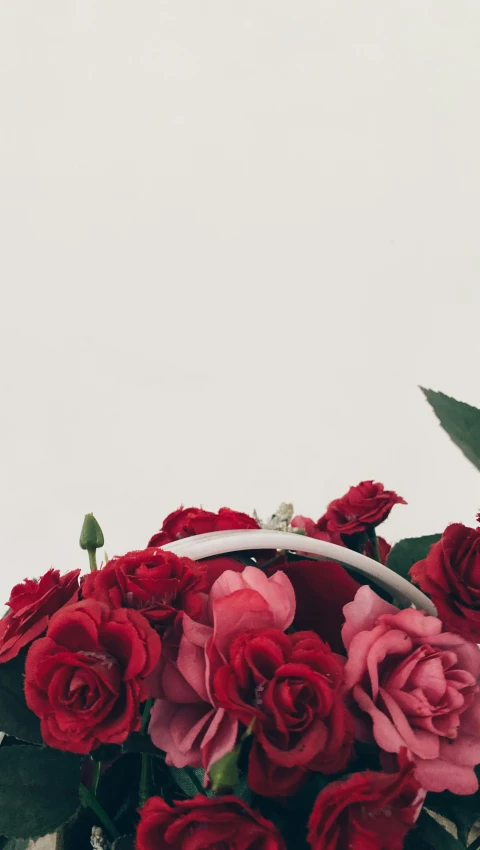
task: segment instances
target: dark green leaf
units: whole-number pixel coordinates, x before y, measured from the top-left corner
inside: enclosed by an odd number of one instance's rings
[[[393,546],[388,556],[387,563],[387,567],[408,580],[409,577],[408,573],[413,565],[426,557],[432,545],[440,540],[442,534],[434,534],[416,538],[405,538]]]
[[[438,850],[465,850],[464,845],[460,842],[442,826],[424,809],[420,816],[416,826],[408,835],[405,844],[405,850]]]
[[[463,453],[476,467],[480,470],[480,412],[477,408],[456,400],[440,392],[436,392],[429,389],[421,388],[425,396],[432,407],[439,420],[440,424],[450,437]]]
[[[217,792],[223,789],[233,788],[239,781],[238,761],[240,753],[240,745],[230,752],[226,753],[209,768],[209,777],[213,791]]]
[[[29,845],[30,843],[28,839],[0,839],[0,850],[28,850]],[[7,843],[2,843],[4,841]]]
[[[37,716],[27,707],[24,694],[24,673],[25,655],[22,653],[10,661],[0,665],[0,729],[6,734],[31,743],[43,743],[40,731],[40,722]]]
[[[62,752],[48,748],[41,748],[22,745],[0,749],[0,834],[18,838],[35,838],[54,832],[75,814],[79,804],[80,758],[70,753]]]
[[[457,826],[459,837],[465,844],[473,826],[480,818],[480,792],[470,795],[456,795],[447,791],[442,793],[429,793],[425,804],[427,808],[446,818],[451,821]]]

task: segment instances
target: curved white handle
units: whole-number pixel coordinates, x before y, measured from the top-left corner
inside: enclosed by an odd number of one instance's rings
[[[347,565],[355,570],[372,579],[395,597],[435,616],[437,611],[430,599],[417,588],[382,564],[363,555],[341,546],[296,533],[259,529],[215,532],[183,538],[162,547],[179,555],[198,560],[231,552],[271,549],[286,550],[331,559]]]

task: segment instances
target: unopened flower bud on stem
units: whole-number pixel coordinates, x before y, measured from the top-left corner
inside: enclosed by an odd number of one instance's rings
[[[96,557],[96,550],[104,545],[104,536],[100,526],[93,514],[94,513],[90,513],[85,516],[79,540],[80,547],[88,552],[91,572],[97,570]]]

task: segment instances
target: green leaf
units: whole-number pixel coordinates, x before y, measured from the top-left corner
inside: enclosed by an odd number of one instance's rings
[[[408,573],[413,565],[426,557],[432,545],[440,540],[442,534],[434,534],[416,538],[406,538],[394,545],[389,553],[387,561],[387,567],[408,580]]]
[[[32,743],[43,743],[40,731],[40,722],[37,716],[27,707],[24,694],[24,673],[25,655],[22,653],[10,661],[0,665],[0,729],[7,734],[18,739]]]
[[[442,826],[424,809],[423,809],[416,826],[410,832],[407,837],[405,844],[405,850],[423,850],[429,848],[433,850],[465,850],[464,844],[460,842]]]
[[[0,834],[17,838],[37,838],[54,832],[74,815],[79,805],[80,758],[76,755],[47,748],[19,745],[14,747],[0,748]]]
[[[210,767],[209,772],[209,776],[213,791],[217,792],[223,789],[233,788],[239,781],[238,761],[241,749],[239,745],[233,750],[225,754]]]
[[[463,402],[458,401],[442,393],[421,387],[426,398],[432,407],[442,427],[452,440],[477,469],[480,469],[480,410]]]
[[[0,850],[28,850],[30,843],[28,839],[14,839],[6,839],[6,843],[2,843],[2,841],[0,838]]]
[[[438,793],[429,793],[425,804],[428,810],[431,810],[453,822],[457,826],[459,839],[466,843],[467,840],[473,826],[480,819],[480,792],[470,795],[457,795],[447,792]]]
[[[193,797],[198,794],[202,794],[209,797],[215,796],[212,790],[203,787],[205,773],[204,769],[187,767],[183,768],[178,768],[170,767],[170,772],[174,780],[180,789],[189,797]]]

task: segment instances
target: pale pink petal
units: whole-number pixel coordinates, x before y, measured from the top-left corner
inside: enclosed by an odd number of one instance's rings
[[[368,652],[367,661],[367,667],[370,678],[372,691],[372,697],[375,702],[377,697],[379,684],[378,679],[378,668],[388,655],[403,655],[412,651],[412,643],[410,638],[402,631],[391,629],[383,635],[378,638]]]
[[[353,601],[344,606],[343,611],[345,618],[345,623],[342,629],[342,639],[347,651],[354,636],[360,632],[374,628],[379,617],[386,614],[395,614],[399,610],[383,600],[367,585],[363,585],[357,592]]]
[[[402,747],[406,746],[405,742],[393,724],[387,716],[377,708],[370,698],[360,686],[356,686],[353,691],[353,696],[359,707],[365,712],[369,714],[373,722],[373,736],[379,747],[386,752],[393,753],[398,753]]]
[[[154,745],[167,753],[167,763],[179,768],[187,766],[198,767],[202,766],[200,743],[201,734],[208,724],[209,719],[214,713],[214,709],[207,704],[178,706],[162,700],[156,700],[152,708],[151,718],[149,726],[149,733]]]
[[[193,689],[180,672],[175,662],[168,660],[165,666],[162,677],[162,697],[170,701],[180,703],[195,703],[204,701],[197,691]]]
[[[416,755],[424,759],[430,759],[438,757],[439,753],[439,741],[437,736],[426,730],[412,727],[404,713],[393,697],[385,690],[381,688],[380,693],[383,701],[390,716],[392,722],[408,748]]]
[[[182,621],[182,625],[183,633],[191,643],[199,647],[205,647],[213,631],[211,626],[202,624],[192,619],[191,617],[184,613]]]
[[[465,734],[462,729],[455,740],[440,740],[440,757],[448,761],[453,764],[474,767],[480,764],[480,737]]]
[[[234,592],[225,597],[216,599],[213,608],[214,632],[212,642],[218,652],[227,661],[228,649],[233,639],[240,633],[253,629],[274,628],[273,614],[266,600],[258,592],[247,589],[243,589]]]
[[[458,660],[458,666],[463,669],[468,670],[477,681],[480,677],[480,648],[475,644],[469,641],[462,639],[461,643],[456,645],[454,649]]]
[[[283,572],[279,571],[269,578],[259,568],[246,566],[242,573],[227,570],[216,580],[211,589],[209,602],[211,615],[214,611],[216,601],[240,590],[252,590],[257,592],[267,603],[273,615],[274,627],[284,631],[292,623],[295,613],[295,594],[290,580]]]
[[[439,758],[429,760],[416,760],[416,765],[415,774],[418,781],[426,790],[439,793],[448,790],[455,794],[462,795],[467,795],[475,793],[478,789],[478,781],[472,768],[454,765],[449,762]]]
[[[476,694],[471,704],[462,715],[461,718],[462,731],[471,735],[480,735],[480,694]]]
[[[238,728],[238,721],[226,713],[223,709],[219,708],[215,712],[211,719],[208,729],[205,734],[201,745],[202,761],[205,771],[223,756],[234,748],[236,743]]]
[[[394,614],[387,614],[380,619],[392,628],[401,629],[414,638],[424,638],[426,639],[440,634],[442,630],[442,622],[436,617],[429,616],[424,612],[411,608],[407,608]]]
[[[430,701],[436,703],[442,698],[446,691],[446,682],[442,660],[438,656],[429,658],[418,665],[418,657],[417,653],[421,653],[421,648],[408,659],[410,661],[414,658],[414,663],[409,671],[407,666],[404,671],[409,674],[404,678],[398,677],[395,673],[388,681],[388,688],[395,687],[403,687],[409,677],[411,686],[422,690]]]
[[[370,631],[361,631],[353,636],[349,644],[348,653],[348,658],[344,668],[344,681],[346,690],[350,690],[354,685],[360,682],[367,669],[367,663],[368,655],[375,642],[387,632],[386,627],[380,625],[371,629]]]
[[[209,700],[206,682],[206,672],[205,649],[192,643],[184,634],[181,639],[177,659],[177,666],[179,671],[194,691],[202,701],[208,702]],[[176,702],[183,702],[175,694],[170,691],[169,698]]]

